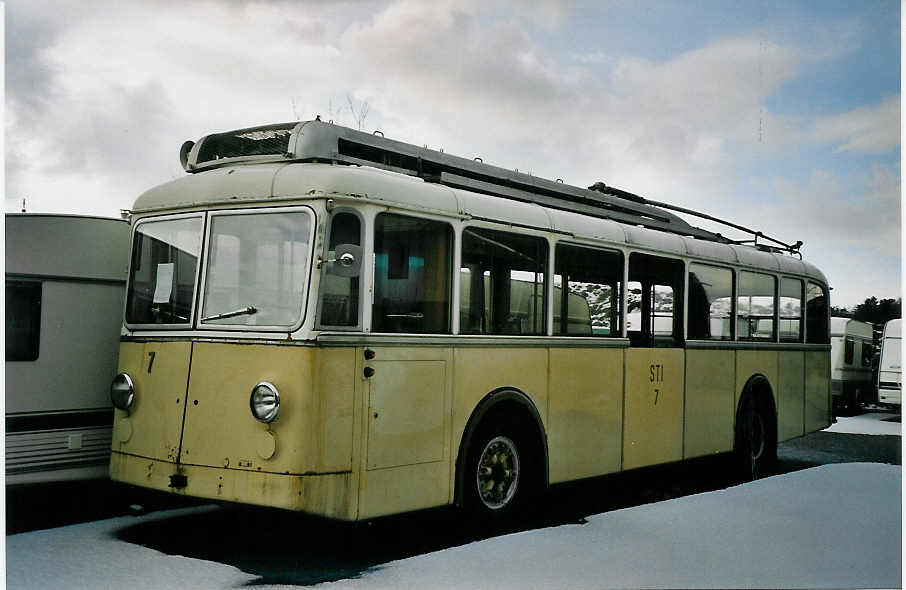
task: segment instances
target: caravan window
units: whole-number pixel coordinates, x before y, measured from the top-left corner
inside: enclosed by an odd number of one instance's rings
[[[42,296],[42,283],[37,281],[6,280],[5,304],[6,361],[34,361],[38,359],[40,344],[41,310]]]

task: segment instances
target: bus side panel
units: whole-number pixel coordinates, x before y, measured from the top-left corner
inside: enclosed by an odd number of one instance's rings
[[[454,367],[453,378],[454,382],[452,446],[455,455],[458,451],[466,425],[477,405],[487,394],[502,387],[516,388],[526,394],[532,400],[540,415],[546,436],[549,430],[547,415],[548,348],[522,348],[498,347],[494,348],[464,347],[453,349]],[[455,460],[451,464],[450,480],[455,481]],[[453,489],[448,501],[453,502]]]
[[[811,432],[824,429],[830,425],[830,394],[829,390],[830,370],[830,358],[827,351],[806,351],[805,356],[805,432]]]
[[[692,458],[732,450],[734,441],[733,431],[735,407],[735,373],[734,350],[686,350],[686,363],[684,458]]]
[[[778,389],[778,350],[736,350],[736,386],[734,406],[734,425],[735,423],[735,412],[745,385],[753,375],[760,374],[767,378],[774,397],[775,409],[778,405],[777,401]]]
[[[447,347],[370,347],[374,352],[374,359],[366,362],[375,372],[366,382],[367,404],[365,411],[367,448],[364,452],[365,465],[360,482],[360,519],[447,504],[451,491],[449,476],[451,455],[449,445],[451,422],[450,409],[452,390],[451,377],[452,349]]]
[[[622,419],[623,401],[623,349],[613,348],[571,349],[553,347],[550,351],[550,408],[548,437],[551,483],[589,477],[619,471],[621,466]]]
[[[353,469],[355,441],[355,420],[356,394],[361,395],[363,380],[361,376],[361,367],[357,367],[357,361],[361,356],[359,350],[351,347],[339,347],[318,349],[315,401],[314,406],[317,412],[312,423],[311,433],[312,437],[306,446],[316,451],[310,459],[314,464],[314,470],[319,473],[341,472]],[[358,384],[360,391],[355,391]]]
[[[120,349],[118,371],[128,373],[133,380],[135,391],[135,401],[130,411],[115,410],[112,451],[173,462],[177,461],[186,396],[186,389],[191,349],[191,342],[122,342]]]
[[[778,426],[778,441],[788,440],[804,434],[804,413],[805,373],[805,351],[780,351],[779,356],[779,376],[777,396]]]
[[[186,464],[275,473],[301,473],[313,471],[316,451],[305,444],[312,439],[311,422],[313,415],[312,391],[313,381],[312,357],[314,348],[308,347],[197,342],[194,346],[182,446],[181,462]],[[277,419],[269,425],[257,421],[250,412],[249,395],[259,381],[271,382],[280,393],[280,410]]]
[[[623,447],[624,469],[628,469],[682,460],[685,353],[683,349],[636,348],[626,350],[625,422]]]

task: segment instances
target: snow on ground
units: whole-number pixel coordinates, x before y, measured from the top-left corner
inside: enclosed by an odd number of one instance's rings
[[[526,588],[825,587],[846,588],[899,587],[901,567],[900,466],[852,462],[817,467],[722,490],[596,515],[583,524],[561,526],[502,536],[382,565],[356,578],[323,585],[332,588]],[[84,589],[127,587],[133,589],[182,589],[237,588],[253,583],[256,577],[224,564],[165,554],[115,539],[116,530],[142,521],[174,517],[217,508],[201,507],[107,520],[9,536],[7,540],[7,588]]]
[[[900,466],[856,463],[822,466],[727,489],[603,514],[589,518],[587,523],[519,533],[390,563],[359,578],[325,585],[334,588],[622,588],[786,587],[883,588],[901,587]]]
[[[897,418],[899,414],[875,411],[867,411],[860,415],[849,417],[837,417],[837,422],[825,430],[829,432],[857,434],[888,435],[901,435],[901,422],[888,420]]]
[[[588,518],[586,523],[515,533],[381,565],[356,578],[321,585],[327,588],[665,588],[687,587],[882,588],[901,587],[901,466],[873,463],[829,464],[725,489],[601,514]],[[167,554],[116,539],[116,530],[148,521],[178,517],[221,508],[206,506],[98,521],[6,537],[7,586],[11,589],[86,589],[127,587],[133,589],[221,589],[256,585],[256,577],[229,565]],[[876,413],[838,420],[831,432],[900,434],[899,423],[883,422],[884,414]]]

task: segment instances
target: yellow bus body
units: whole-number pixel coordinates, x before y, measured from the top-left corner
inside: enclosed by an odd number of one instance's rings
[[[775,395],[780,441],[828,426],[828,355],[796,350],[693,349],[634,349],[627,347],[396,345],[322,346],[300,343],[257,343],[151,340],[122,342],[119,370],[133,375],[139,403],[129,413],[116,410],[111,476],[114,480],[188,496],[282,508],[350,521],[454,503],[457,456],[469,418],[485,394],[504,387],[524,391],[538,410],[547,439],[551,484],[733,450],[734,414],[746,382],[756,374],[765,377]],[[248,392],[260,379],[278,384],[286,412],[268,426],[249,417]],[[186,487],[171,488],[171,475],[185,475]],[[361,376],[366,364],[376,371],[369,380]],[[365,348],[374,351],[374,360],[365,361]]]

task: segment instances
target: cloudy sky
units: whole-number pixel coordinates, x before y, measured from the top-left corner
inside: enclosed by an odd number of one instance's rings
[[[363,130],[381,129],[387,136],[586,187],[598,180],[658,200],[706,211],[789,241],[804,240],[803,254],[830,278],[834,305],[851,306],[870,296],[900,296],[900,6],[897,1],[675,1],[461,0],[451,1],[134,2],[14,0],[6,3],[6,211],[19,211],[24,197],[29,211],[115,216],[148,187],[183,175],[177,156],[182,141],[216,131],[323,116],[354,128],[364,113]]]

